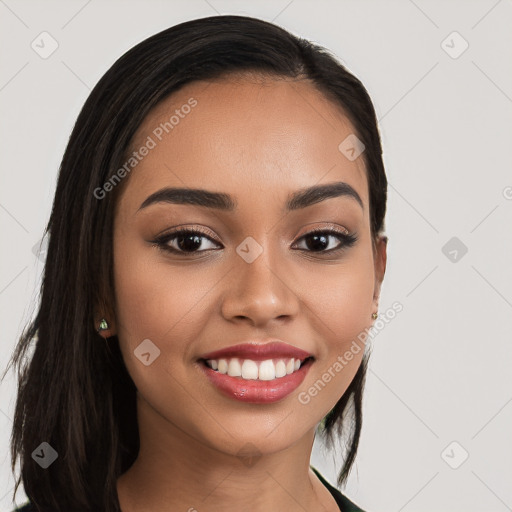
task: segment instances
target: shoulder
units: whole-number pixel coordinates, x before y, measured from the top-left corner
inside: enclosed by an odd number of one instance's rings
[[[311,468],[315,473],[323,484],[330,492],[334,498],[339,507],[341,512],[365,512],[350,500],[344,495],[336,488],[326,481],[316,468],[315,469],[312,465]],[[13,512],[37,512],[37,511],[30,502],[29,502],[14,510]]]
[[[27,503],[16,509],[12,512],[37,512],[33,505],[29,502],[27,502]]]
[[[33,509],[30,503],[28,503],[26,504],[13,510],[12,512],[33,512]]]
[[[339,507],[341,512],[365,512],[350,500],[337,489],[324,479],[322,475],[312,465],[311,468],[315,473],[324,485],[330,492],[334,498]]]

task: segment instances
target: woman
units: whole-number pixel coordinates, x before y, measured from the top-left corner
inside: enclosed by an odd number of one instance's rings
[[[379,295],[385,271],[387,238],[383,235],[387,188],[375,111],[364,86],[325,50],[262,20],[239,16],[218,16],[185,22],[148,38],[121,57],[97,84],[81,111],[64,154],[48,228],[49,240],[39,312],[22,337],[12,358],[21,373],[12,434],[12,468],[19,457],[23,486],[30,501],[22,511],[176,511],[361,510],[309,465],[316,431],[330,444],[340,434],[347,447],[337,485],[344,484],[355,459],[362,422],[361,406],[367,359],[366,335],[377,315]],[[23,356],[34,345],[31,360],[23,367]]]

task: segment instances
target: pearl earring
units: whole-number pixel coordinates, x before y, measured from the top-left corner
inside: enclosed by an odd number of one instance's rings
[[[98,328],[97,332],[99,333],[101,332],[109,329],[109,326],[105,318],[102,318],[100,322],[99,328]]]

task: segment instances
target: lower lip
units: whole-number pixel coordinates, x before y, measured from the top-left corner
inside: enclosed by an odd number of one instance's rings
[[[246,380],[239,377],[234,377],[221,373],[210,368],[203,362],[199,363],[203,371],[212,384],[225,395],[236,400],[249,403],[272,403],[280,401],[293,392],[304,380],[314,360],[308,360],[296,371],[289,375],[268,381],[252,380]]]

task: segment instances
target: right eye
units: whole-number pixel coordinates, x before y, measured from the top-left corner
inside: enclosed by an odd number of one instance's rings
[[[198,229],[181,228],[166,234],[153,241],[153,242],[159,249],[173,253],[185,255],[212,250],[212,248],[208,248],[200,250],[197,250],[204,246],[204,240],[207,240],[212,243],[217,244],[213,240],[202,231]],[[171,242],[175,245],[173,246],[170,242]]]

